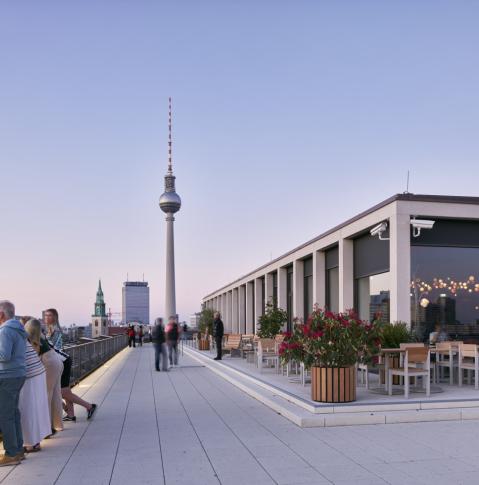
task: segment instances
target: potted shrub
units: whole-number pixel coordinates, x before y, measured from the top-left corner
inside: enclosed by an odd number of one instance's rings
[[[203,307],[199,320],[199,331],[200,333],[198,343],[198,350],[210,350],[209,336],[213,334],[212,333],[214,318],[215,310]]]
[[[283,326],[287,321],[287,312],[281,308],[277,308],[272,302],[268,302],[265,311],[264,315],[260,316],[258,321],[259,325],[259,329],[257,335],[261,338],[273,338],[280,333]]]
[[[311,369],[311,391],[313,400],[321,402],[348,402],[356,400],[356,362],[361,361],[369,362],[378,353],[379,349],[381,330],[380,322],[368,322],[360,320],[352,310],[346,313],[334,313],[316,308],[304,324],[299,323],[295,324],[293,332],[285,334],[285,339],[280,348],[280,355],[283,363],[295,359],[303,362],[306,368]]]

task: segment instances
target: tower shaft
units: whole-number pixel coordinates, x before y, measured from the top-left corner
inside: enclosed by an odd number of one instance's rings
[[[174,246],[174,217],[171,213],[166,216],[166,276],[165,295],[165,316],[167,320],[172,316],[176,317],[176,303],[175,280],[175,269]]]

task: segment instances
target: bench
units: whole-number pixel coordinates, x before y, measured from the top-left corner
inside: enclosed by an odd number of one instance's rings
[[[240,354],[241,354],[241,335],[239,334],[229,334],[223,349],[226,352],[230,352],[230,356],[233,356],[234,351]]]

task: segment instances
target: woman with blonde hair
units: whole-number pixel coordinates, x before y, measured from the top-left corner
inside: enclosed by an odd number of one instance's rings
[[[97,405],[93,403],[89,403],[73,393],[70,387],[72,361],[71,357],[66,354],[62,351],[63,344],[61,327],[60,327],[57,309],[51,308],[44,311],[44,316],[47,327],[47,336],[53,347],[60,355],[66,357],[63,361],[63,371],[61,377],[61,393],[62,397],[65,402],[65,406],[66,416],[63,417],[63,421],[76,421],[74,406],[75,403],[85,408],[87,412],[87,419],[91,419],[96,411]]]
[[[25,328],[26,329],[33,347],[36,349],[45,368],[46,372],[46,382],[49,410],[51,421],[51,434],[53,435],[58,431],[63,430],[62,411],[61,378],[63,370],[63,363],[60,357],[55,350],[50,347],[47,340],[42,334],[41,323],[37,320],[33,319],[26,323]]]
[[[49,412],[45,369],[38,355],[39,344],[38,340],[28,332],[35,325],[41,326],[38,320],[32,319],[24,325],[27,333],[26,352],[25,356],[26,366],[26,378],[25,383],[20,392],[19,401],[19,407],[21,418],[21,422],[24,445],[24,452],[33,452],[40,451],[40,442],[51,433],[51,424]],[[32,321],[32,325],[28,324]]]

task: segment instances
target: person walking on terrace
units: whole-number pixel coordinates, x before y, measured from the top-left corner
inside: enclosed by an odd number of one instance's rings
[[[0,302],[0,426],[3,436],[4,455],[0,457],[0,466],[17,465],[24,458],[23,443],[23,437],[21,425],[21,417],[19,409],[19,400],[20,392],[26,378],[26,366],[25,359],[27,335],[21,323],[15,319],[15,307],[11,302],[4,300]]]
[[[217,350],[217,355],[213,360],[222,360],[222,344],[224,333],[224,326],[219,312],[214,313],[213,332],[213,337],[214,337]]]
[[[163,327],[163,322],[161,318],[157,318],[151,335],[151,339],[154,346],[155,352],[155,367],[156,371],[160,371],[160,356],[161,358],[161,371],[168,371],[168,355],[166,346],[166,342],[165,331]]]
[[[61,389],[62,397],[65,402],[64,408],[66,415],[62,421],[76,421],[74,409],[74,404],[78,404],[87,410],[87,419],[91,419],[97,408],[96,404],[87,402],[72,392],[70,387],[72,360],[70,356],[62,351],[62,340],[57,335],[57,333],[62,334],[57,310],[53,308],[44,311],[44,316],[47,327],[47,336],[50,336],[52,346],[59,354],[63,361],[63,371],[61,377]]]
[[[138,338],[139,346],[142,346],[143,342],[144,333],[143,332],[143,327],[141,324],[139,327],[138,334]]]
[[[169,358],[170,366],[178,366],[178,350],[179,330],[177,321],[175,316],[170,316],[168,324],[166,328],[166,338],[169,354]]]
[[[128,329],[128,343],[129,347],[136,347],[135,338],[135,330],[133,325],[130,325]]]

